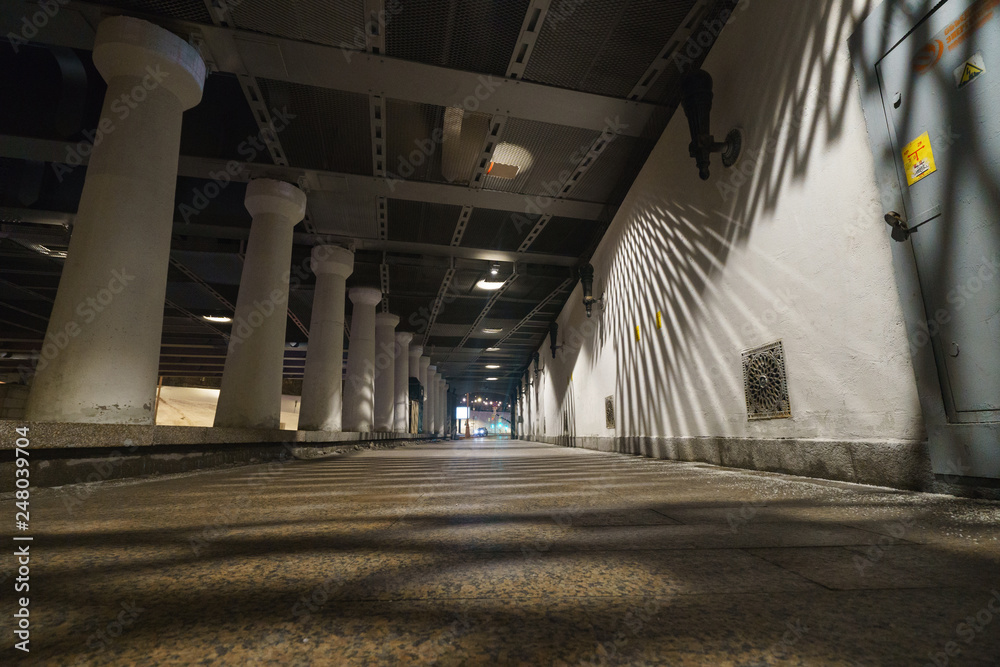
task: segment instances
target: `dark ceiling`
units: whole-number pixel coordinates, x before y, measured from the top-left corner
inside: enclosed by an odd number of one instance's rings
[[[0,371],[9,381],[31,365],[25,357],[40,348],[87,168],[58,168],[99,119],[105,86],[90,59],[95,28],[103,17],[122,13],[151,20],[198,46],[210,70],[201,104],[185,113],[161,359],[161,375],[205,379],[222,373],[228,328],[201,318],[233,314],[250,218],[242,204],[247,180],[265,176],[295,182],[308,193],[308,218],[296,228],[289,312],[285,372],[289,379],[302,375],[314,284],[306,269],[311,246],[327,242],[356,248],[356,269],[348,285],[381,286],[387,296],[381,307],[398,315],[456,391],[507,394],[576,283],[576,268],[587,260],[677,105],[678,71],[670,57],[732,0],[231,0],[110,0],[103,3],[70,2],[38,30],[31,43],[0,46],[0,213]],[[35,2],[6,2],[1,13],[3,33],[22,31],[22,18],[39,10]],[[245,164],[241,175],[214,194],[212,177],[230,159]],[[476,288],[495,262],[508,286],[497,293]],[[485,173],[491,162],[515,164],[520,169],[512,179]],[[272,141],[260,141],[269,122],[276,129]]]

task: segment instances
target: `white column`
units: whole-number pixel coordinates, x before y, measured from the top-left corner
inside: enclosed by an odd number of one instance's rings
[[[429,429],[430,417],[428,411],[428,402],[429,398],[428,385],[428,369],[430,362],[430,358],[426,356],[421,356],[418,361],[419,377],[420,382],[423,389],[424,395],[422,403],[423,411],[423,433],[429,433]]]
[[[225,363],[214,425],[224,427],[278,428],[280,421],[281,393],[286,327],[289,278],[294,226],[305,217],[306,194],[294,185],[271,179],[258,179],[248,183],[244,205],[253,217],[247,245],[229,346]]]
[[[448,405],[448,383],[442,378],[440,395],[441,397],[441,410],[442,420],[441,422],[442,434],[446,436],[448,435],[448,428],[451,417]]]
[[[395,391],[395,397],[393,431],[404,433],[409,430],[409,411],[410,343],[413,337],[413,333],[401,332],[396,332],[395,337],[398,353],[395,362],[394,377]]]
[[[375,306],[383,299],[379,288],[365,287],[353,287],[349,293],[353,306],[350,342],[348,352],[343,421],[344,431],[369,432],[373,430],[374,421],[375,329]]]
[[[198,52],[179,37],[147,21],[121,16],[104,19],[98,27],[93,55],[94,64],[108,84],[69,247],[26,409],[26,420],[99,423],[152,424],[156,390],[183,111],[199,104],[206,68]]]
[[[423,346],[411,344],[409,351],[409,371],[410,377],[420,380],[420,361],[423,351]]]
[[[395,338],[395,328],[399,322],[399,317],[388,313],[378,313],[376,317],[376,342],[377,352],[375,360],[375,409],[374,430],[382,432],[389,432],[393,430],[394,422],[395,394],[395,368],[397,353]]]
[[[428,433],[437,435],[439,422],[440,417],[438,411],[438,376],[435,365],[429,365],[427,375],[428,392],[427,411],[430,417],[428,424]]]
[[[304,373],[299,423],[300,430],[340,431],[342,423],[342,394],[346,280],[353,273],[354,255],[350,250],[336,246],[318,246],[312,249],[311,266],[316,277],[306,361]]]

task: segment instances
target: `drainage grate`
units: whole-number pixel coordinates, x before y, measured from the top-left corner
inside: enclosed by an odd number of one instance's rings
[[[742,352],[742,364],[748,420],[787,418],[791,417],[791,413],[782,342],[778,342]]]
[[[615,429],[615,418],[614,399],[613,395],[605,397],[605,407],[606,429]]]

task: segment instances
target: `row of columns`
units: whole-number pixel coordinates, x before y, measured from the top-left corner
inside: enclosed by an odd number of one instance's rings
[[[129,17],[111,17],[99,24],[93,56],[96,67],[109,84],[101,118],[112,118],[111,105],[124,96],[142,97],[92,151],[71,243],[45,338],[59,350],[37,368],[25,413],[29,420],[108,423],[153,423],[182,115],[201,100],[206,66],[197,51],[179,37],[150,23]],[[419,346],[410,347],[412,334],[395,331],[399,317],[374,311],[383,296],[379,288],[353,287],[348,293],[353,305],[346,376],[343,372],[346,279],[353,273],[354,253],[336,246],[318,246],[310,257],[316,285],[301,402],[300,429],[332,431],[409,431],[410,377],[417,377],[424,388],[425,433],[442,433],[445,427],[443,380]],[[215,420],[215,426],[270,428],[279,427],[293,227],[305,217],[306,194],[292,184],[259,178],[247,184],[245,204],[252,220]],[[97,299],[102,308],[79,323],[81,306]]]

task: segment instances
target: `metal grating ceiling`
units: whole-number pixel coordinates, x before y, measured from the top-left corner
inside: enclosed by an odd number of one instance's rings
[[[511,118],[506,124],[501,142],[497,148],[497,152],[506,144],[523,149],[530,155],[531,166],[526,169],[521,169],[513,179],[504,179],[489,175],[484,181],[483,189],[538,195],[554,195],[559,192],[563,183],[582,160],[601,133],[592,130]]]
[[[398,13],[391,11],[391,4],[387,2],[387,17],[385,34],[387,55],[449,68],[504,76],[530,0],[460,0],[402,0]]]
[[[257,150],[252,143],[259,138],[260,130],[245,99],[239,82],[235,75],[216,72],[206,78],[202,102],[184,113],[181,140],[181,155],[266,164],[273,164],[270,153],[266,150]]]
[[[367,175],[372,175],[372,156],[368,96],[359,94],[260,78],[258,83],[268,108],[278,110],[271,115],[288,116],[287,126],[277,135],[291,164],[297,167]]]
[[[579,256],[588,246],[596,227],[596,221],[559,217],[553,217],[542,231],[528,250],[529,253],[547,253],[571,256]]]
[[[98,4],[146,13],[167,16],[178,19],[208,24],[212,22],[204,0],[98,0]]]
[[[365,46],[365,17],[363,0],[293,0],[286,2],[275,2],[271,0],[244,0],[229,3],[233,27],[298,40],[363,50]]]
[[[389,199],[387,212],[389,239],[395,241],[405,241],[449,245],[453,233],[461,212],[461,206]]]
[[[480,113],[464,112],[461,118],[460,133],[454,144],[446,143],[448,136],[443,131],[446,107],[389,99],[386,105],[386,170],[392,177],[412,180],[466,184],[470,181],[489,129],[491,115]]]
[[[318,233],[363,238],[378,238],[377,196],[362,193],[313,191],[308,194],[308,205],[312,221]]]
[[[516,251],[531,229],[534,221],[524,222],[528,217],[518,216],[510,211],[477,208],[472,211],[461,245],[465,247],[472,247],[508,251]]]
[[[572,198],[596,202],[607,202],[623,180],[632,183],[655,144],[636,137],[618,136],[611,141],[595,163],[596,167],[586,171],[572,192]]]
[[[584,3],[569,3],[573,10],[561,10],[559,5],[551,8],[541,30],[523,78],[527,80],[624,99],[643,76],[666,42],[676,32],[696,0],[677,0],[671,3],[660,0],[591,0]]]

